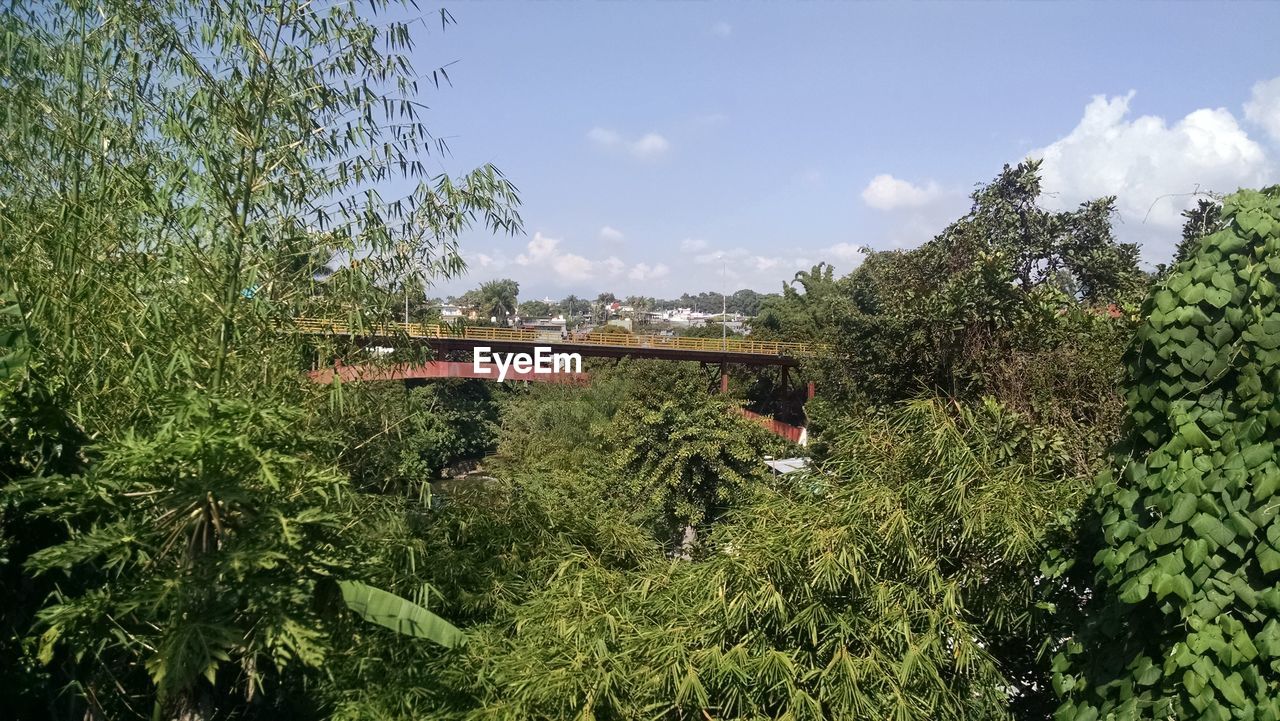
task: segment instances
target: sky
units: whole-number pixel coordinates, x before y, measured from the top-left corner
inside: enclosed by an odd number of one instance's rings
[[[861,250],[916,247],[966,211],[971,190],[1025,157],[1044,158],[1045,207],[1066,209],[1094,196],[1118,195],[1115,233],[1120,240],[1141,243],[1145,263],[1167,261],[1179,236],[1180,213],[1203,190],[1222,192],[1280,182],[1280,52],[1264,29],[1280,27],[1280,3],[1142,3],[650,2],[492,1],[447,4],[456,23],[442,30],[435,17],[422,25],[413,56],[423,72],[447,63],[451,85],[425,94],[431,132],[448,140],[451,153],[427,161],[438,172],[458,173],[492,162],[520,188],[525,233],[498,237],[473,229],[461,238],[467,273],[431,289],[431,295],[454,295],[493,277],[518,280],[522,299],[613,294],[676,297],[685,292],[751,289],[776,293],[797,271],[826,260],[843,275],[861,262]]]

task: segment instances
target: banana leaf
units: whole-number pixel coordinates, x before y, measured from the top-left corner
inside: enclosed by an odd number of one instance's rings
[[[465,636],[459,629],[427,609],[395,594],[354,581],[339,581],[345,604],[366,620],[408,636],[424,638],[449,648],[462,645],[465,641]]]

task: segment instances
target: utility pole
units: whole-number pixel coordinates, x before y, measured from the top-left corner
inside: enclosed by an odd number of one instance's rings
[[[722,254],[722,315],[721,319],[722,329],[722,351],[727,350],[727,325],[726,321],[727,309],[727,299],[725,291],[727,284],[727,263]]]

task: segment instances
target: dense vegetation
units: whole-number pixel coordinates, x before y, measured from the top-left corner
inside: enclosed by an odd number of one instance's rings
[[[1280,427],[1276,393],[1280,391],[1280,317],[1276,284],[1280,279],[1280,193],[1242,192],[1227,199],[1218,214],[1222,229],[1198,240],[1144,307],[1145,323],[1127,357],[1129,422],[1111,467],[1101,473],[1095,507],[1099,552],[1087,561],[1096,566],[1096,592],[1089,600],[1086,623],[1055,663],[1054,683],[1068,699],[1062,710],[1070,717],[1253,719],[1280,718],[1280,680],[1274,669],[1280,654],[1280,523],[1276,523],[1280,472],[1275,460]]]
[[[1240,193],[1191,210],[1175,264],[1151,276],[1138,269],[1137,249],[1111,236],[1113,198],[1101,198],[1064,213],[1042,209],[1038,163],[1010,165],[973,193],[971,210],[917,250],[874,253],[844,277],[820,263],[773,296],[734,294],[741,312],[759,312],[753,336],[831,343],[835,351],[796,372],[820,391],[801,411],[814,443],[796,448],[736,413],[738,404],[780,409],[785,394],[766,373],[735,377],[733,394],[718,394],[718,369],[662,361],[592,361],[590,387],[449,382],[311,384],[304,371],[331,362],[414,360],[407,343],[385,359],[339,339],[294,333],[296,316],[331,316],[358,325],[402,317],[420,287],[463,270],[456,239],[469,226],[519,233],[516,189],[494,168],[425,178],[421,156],[444,150],[418,119],[422,98],[446,76],[413,68],[406,57],[415,27],[382,1],[360,6],[284,0],[263,9],[236,2],[40,4],[0,15],[0,466],[0,682],[6,716],[21,719],[931,719],[1276,719],[1280,545],[1276,530],[1280,235],[1280,189]],[[471,299],[494,318],[522,312],[513,282],[489,281]],[[775,476],[764,458],[808,455],[809,471]],[[616,299],[605,293],[591,301],[565,300],[590,315]]]

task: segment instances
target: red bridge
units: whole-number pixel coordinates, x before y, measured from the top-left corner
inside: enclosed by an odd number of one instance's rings
[[[578,353],[584,357],[635,357],[723,364],[797,366],[802,358],[824,354],[828,349],[825,345],[741,339],[722,339],[612,333],[562,334],[505,328],[471,327],[456,329],[445,325],[393,323],[362,327],[332,320],[305,318],[296,320],[297,330],[306,334],[349,337],[371,344],[392,346],[405,343],[425,344],[438,352],[467,351],[482,346],[501,352],[530,352],[534,346],[549,347],[553,353]]]
[[[298,331],[313,335],[346,336],[370,344],[393,346],[407,342],[427,345],[437,352],[472,351],[479,346],[503,353],[528,353],[536,347],[549,348],[551,353],[576,353],[584,357],[622,358],[632,357],[720,364],[722,393],[728,390],[727,364],[781,366],[784,385],[788,368],[797,366],[802,358],[827,352],[824,345],[746,340],[601,333],[560,335],[553,333],[500,328],[454,328],[438,325],[392,323],[365,328],[323,319],[301,319],[297,321]],[[338,379],[344,382],[450,378],[499,379],[491,366],[478,371],[472,362],[430,361],[418,364],[336,366],[312,371],[309,375],[315,382],[328,383]],[[589,383],[589,374],[581,372],[533,372],[507,368],[503,379],[581,385]],[[803,442],[805,429],[739,408],[739,414],[794,442]],[[808,396],[813,398],[813,384],[809,383]]]

